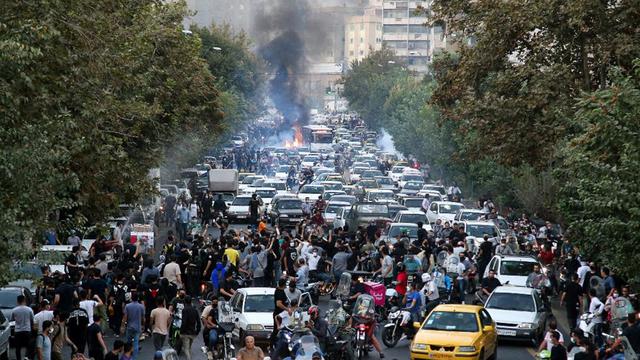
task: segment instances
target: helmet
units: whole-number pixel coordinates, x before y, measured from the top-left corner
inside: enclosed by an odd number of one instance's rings
[[[313,318],[315,314],[316,315],[319,316],[319,310],[317,306],[313,305],[314,306],[310,306],[308,310],[308,315]]]
[[[423,273],[421,277],[423,283],[429,282],[431,279],[431,275],[428,273]]]

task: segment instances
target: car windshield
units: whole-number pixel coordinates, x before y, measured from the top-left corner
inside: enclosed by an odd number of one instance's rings
[[[251,184],[258,178],[254,176],[247,176],[242,180],[242,184]]]
[[[290,166],[288,165],[280,165],[277,170],[277,172],[284,172],[288,173],[290,169]]]
[[[373,199],[380,200],[393,200],[394,196],[394,193],[392,192],[378,192],[374,193],[371,193],[371,197],[373,201]]]
[[[462,312],[451,312],[437,311],[432,313],[424,324],[422,329],[429,330],[444,331],[467,332],[478,332],[478,325],[476,316],[474,313]]]
[[[6,289],[0,290],[0,309],[11,309],[17,306],[17,296],[22,293],[17,289]]]
[[[356,198],[355,196],[345,195],[336,195],[331,198],[332,202],[333,201],[347,202],[351,204],[355,203],[357,199]]]
[[[417,182],[409,182],[405,184],[404,189],[415,190],[420,190],[421,188],[421,183]]]
[[[229,193],[225,193],[219,194],[215,193],[217,194],[213,194],[213,199],[217,199],[218,197],[218,195],[222,195],[222,197],[224,201],[228,201],[232,202],[234,199],[235,198],[233,194]]]
[[[343,187],[344,186],[340,183],[326,183],[322,185],[324,185],[325,189],[334,190],[341,190]]]
[[[325,212],[328,213],[334,214],[338,212],[339,209],[345,207],[342,205],[330,205],[326,208]]]
[[[496,230],[493,224],[467,224],[465,230],[468,236],[477,237],[479,238],[484,236],[485,234],[491,237],[497,236]]]
[[[489,309],[504,310],[516,311],[531,312],[535,312],[535,304],[532,296],[528,294],[500,293],[495,293],[495,291],[485,305],[485,308]]]
[[[273,311],[273,295],[250,295],[246,297],[244,308],[244,312],[269,312],[269,313]]]
[[[478,220],[484,214],[476,212],[462,211],[460,215],[460,220]]]
[[[380,204],[364,204],[362,205],[358,205],[357,208],[357,212],[360,214],[387,214],[388,210],[387,206]]]
[[[391,171],[393,173],[402,173],[404,169],[404,167],[393,167]]]
[[[319,161],[319,157],[315,156],[305,156],[303,160],[305,162],[317,162]]]
[[[377,176],[381,176],[383,174],[378,170],[367,170],[362,173],[362,176],[368,178],[373,178]]]
[[[423,199],[405,199],[404,204],[407,207],[418,208],[422,206],[422,203]]]
[[[279,209],[301,209],[302,207],[302,201],[296,200],[280,200],[277,205]]]
[[[235,199],[234,200],[232,204],[234,206],[242,206],[249,205],[251,198],[252,197],[239,197]]]
[[[513,276],[528,276],[533,270],[534,265],[538,263],[534,262],[528,261],[501,261],[500,268],[500,275]]]
[[[304,185],[300,191],[301,193],[320,194],[324,191],[324,187],[322,186],[320,186]]]
[[[411,238],[417,238],[417,232],[418,228],[416,227],[410,226],[412,227],[406,226],[392,226],[389,230],[388,234],[387,234],[389,238],[394,238],[399,235],[401,235],[403,231],[406,231],[407,235]]]
[[[32,263],[23,263],[13,268],[12,272],[15,277],[25,279],[32,279],[36,280],[42,278],[43,276],[40,265]]]
[[[503,230],[508,230],[510,227],[507,221],[503,219],[496,219],[497,224],[500,229]]]
[[[394,184],[392,180],[389,178],[377,178],[376,181],[381,185],[392,185]]]
[[[255,192],[259,197],[264,198],[273,198],[276,194],[276,190],[256,190],[256,192]]]
[[[351,172],[355,174],[361,174],[367,170],[368,170],[367,168],[359,167],[355,168],[351,171]]]
[[[368,188],[377,188],[378,186],[378,184],[373,180],[363,180],[358,183],[361,187]]]
[[[420,175],[403,175],[402,178],[403,181],[423,181],[423,177]]]
[[[458,212],[462,207],[462,205],[456,204],[440,204],[439,207],[439,212],[442,213],[454,214]]]
[[[426,216],[423,214],[403,214],[401,215],[400,216],[400,222],[409,223],[414,223],[421,222],[426,223]]]

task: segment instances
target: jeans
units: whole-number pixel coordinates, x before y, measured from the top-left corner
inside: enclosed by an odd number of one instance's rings
[[[133,346],[133,349],[132,360],[136,360],[139,350],[139,345],[140,331],[136,329],[131,328],[127,328],[125,332],[125,337],[127,342],[131,342]]]
[[[186,356],[187,360],[191,360],[191,348],[196,335],[186,335],[182,334],[181,336],[182,346],[182,350],[183,352]]]
[[[157,351],[162,350],[163,347],[167,336],[168,335],[156,333],[155,332],[152,334],[153,344],[156,352]]]
[[[461,301],[464,301],[465,299],[465,294],[467,286],[467,280],[465,279],[458,279],[458,283],[459,287],[458,287],[461,299]]]
[[[603,343],[602,330],[603,332],[603,323],[596,323],[594,326],[593,330],[594,334],[594,343],[596,347],[600,347]]]
[[[208,341],[209,348],[213,350],[217,346],[218,340],[218,334],[216,330],[214,329],[213,329],[209,332],[209,336]]]
[[[29,345],[31,338],[31,332],[29,331],[19,331],[21,332],[16,332],[14,333],[15,339],[15,347],[16,359],[22,359],[21,354],[21,348],[25,348],[28,354],[29,350]]]

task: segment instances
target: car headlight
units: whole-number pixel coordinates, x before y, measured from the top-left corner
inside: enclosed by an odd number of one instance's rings
[[[427,345],[426,344],[418,343],[414,343],[412,349],[415,350],[425,350],[427,349]]]
[[[461,352],[474,352],[476,351],[476,347],[474,346],[460,346],[458,350]]]
[[[265,329],[263,325],[259,324],[248,324],[247,327],[247,331],[261,331]]]
[[[280,214],[279,217],[284,218],[285,217],[289,217],[289,215],[285,214]]]
[[[520,323],[518,326],[518,328],[523,329],[531,329],[533,328],[533,324],[531,323]]]

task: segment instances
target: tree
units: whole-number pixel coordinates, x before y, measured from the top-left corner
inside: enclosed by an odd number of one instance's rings
[[[637,265],[640,261],[637,246],[640,241],[640,184],[637,173],[640,166],[640,60],[636,60],[634,70],[628,73],[617,69],[607,76],[612,79],[612,86],[581,96],[573,121],[581,132],[561,149],[562,163],[556,172],[561,181],[560,208],[569,224],[569,233],[582,252],[614,268],[622,275],[631,278],[638,278]]]
[[[45,2],[1,2],[0,9],[0,133],[2,163],[0,181],[3,191],[0,197],[1,250],[0,255],[0,273],[6,278],[11,259],[25,253],[23,244],[33,241],[37,245],[43,230],[67,222],[75,226],[96,223],[115,213],[120,203],[135,203],[154,191],[147,176],[149,168],[158,166],[163,156],[163,148],[191,133],[214,135],[221,130],[223,123],[214,79],[200,55],[200,38],[183,35],[181,24],[187,10],[183,2],[162,3],[154,0],[134,1],[105,0],[100,2],[52,0]]]
[[[604,87],[609,83],[608,71],[613,65],[628,70],[632,60],[640,55],[640,41],[636,31],[640,26],[640,17],[637,12],[637,0],[612,1],[564,1],[552,0],[530,1],[491,1],[435,0],[432,9],[438,20],[446,24],[448,41],[460,40],[458,57],[445,56],[436,61],[434,73],[438,84],[433,99],[447,118],[457,122],[457,132],[464,136],[461,148],[467,157],[477,159],[489,153],[500,163],[509,166],[528,164],[538,169],[548,168],[556,155],[557,144],[562,142],[576,130],[566,121],[573,113],[574,99],[583,91],[589,91]]]

